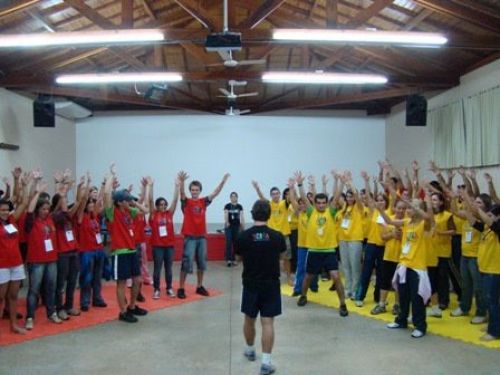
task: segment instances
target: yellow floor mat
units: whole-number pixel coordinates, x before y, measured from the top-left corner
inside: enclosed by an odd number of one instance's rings
[[[451,302],[451,307],[444,311],[442,318],[427,317],[428,332],[442,336],[489,348],[500,349],[500,340],[485,342],[478,340],[484,333],[479,330],[486,325],[474,325],[470,324],[471,316],[461,317],[451,317],[450,313],[457,305],[456,299]],[[376,315],[371,315],[370,311],[375,305],[373,298],[373,288],[371,284],[363,305],[363,307],[356,307],[353,301],[347,300],[347,306],[350,314],[354,313],[359,315],[386,322],[390,322],[394,321],[394,317],[391,312],[393,301],[394,303],[394,293],[390,293],[388,299],[389,304],[387,313]],[[339,308],[339,303],[338,298],[336,293],[328,290],[331,285],[331,281],[319,281],[319,293],[308,292],[308,302],[312,302],[329,307]],[[292,296],[293,288],[286,284],[282,284],[281,289],[282,294],[286,296]]]

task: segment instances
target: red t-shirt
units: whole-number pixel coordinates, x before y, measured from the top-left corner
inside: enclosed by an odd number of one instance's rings
[[[101,235],[100,230],[99,218],[93,214],[89,213],[84,213],[83,215],[82,222],[78,226],[78,236],[79,248],[80,252],[86,252],[98,250],[103,248],[102,239]]]
[[[184,219],[181,231],[183,235],[188,236],[196,236],[198,237],[206,235],[206,209],[211,202],[208,197],[197,199],[186,198],[185,200],[181,200],[182,210],[184,214]]]
[[[146,222],[144,214],[140,211],[135,217],[133,222],[134,228],[134,233],[135,241],[136,245],[139,244],[146,242],[145,227],[146,229]]]
[[[50,215],[46,219],[36,218],[33,219],[33,224],[31,230],[27,233],[28,239],[28,244],[27,263],[47,263],[57,261],[58,257],[57,247],[56,230],[55,225]]]
[[[151,228],[151,245],[154,246],[163,247],[174,246],[175,241],[174,236],[174,230],[172,214],[170,211],[161,212],[159,211],[155,211],[150,217],[149,221]]]
[[[56,230],[57,248],[59,253],[65,253],[71,251],[76,250],[78,246],[76,238],[76,232],[72,224],[71,218],[64,212],[60,211],[53,213],[53,220],[56,226]]]
[[[15,224],[14,216],[10,216],[6,222],[0,223],[0,268],[9,268],[18,266],[23,264],[23,263],[19,247],[19,242],[20,234],[18,228]]]
[[[121,210],[115,206],[112,210],[112,221],[106,211],[106,216],[108,220],[108,228],[111,238],[111,244],[110,246],[111,250],[120,250],[127,249],[135,251],[135,237],[132,214],[130,209]],[[134,213],[134,216],[137,211],[135,209]]]
[[[27,242],[27,237],[25,231],[25,222],[27,213],[26,211],[22,213],[18,220],[19,240],[20,243],[23,243]]]

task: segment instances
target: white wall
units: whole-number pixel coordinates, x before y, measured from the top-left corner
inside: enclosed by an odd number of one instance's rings
[[[20,149],[16,151],[0,150],[0,176],[10,176],[10,172],[14,166],[20,166],[26,169],[41,168],[48,177],[48,183],[52,180],[50,176],[54,170],[69,168],[74,171],[76,166],[75,157],[75,128],[73,122],[57,116],[54,128],[34,128],[33,123],[33,101],[10,91],[0,88],[0,142],[19,145]]]
[[[207,222],[218,223],[223,221],[222,211],[231,191],[237,191],[250,219],[249,210],[256,197],[251,184],[252,179],[258,180],[265,195],[274,184],[282,189],[286,186],[287,178],[297,169],[320,176],[334,168],[357,171],[372,167],[371,172],[376,173],[376,160],[384,157],[385,149],[384,119],[372,117],[366,118],[359,113],[343,115],[322,112],[322,117],[303,112],[299,115],[281,114],[273,116],[227,116],[192,114],[160,114],[138,115],[133,113],[117,115],[112,114],[95,116],[77,123],[77,172],[82,173],[88,169],[93,175],[101,177],[110,163],[115,160],[121,182],[124,187],[133,182],[137,193],[139,177],[150,173],[155,179],[155,196],[163,195],[170,201],[173,190],[173,183],[176,172],[182,169],[203,183],[203,193],[209,194],[219,182],[226,171],[232,175],[220,196],[207,212]],[[179,211],[176,216],[177,223],[182,218]]]
[[[429,126],[425,127],[409,127],[405,126],[405,106],[402,104],[392,108],[391,114],[386,118],[386,156],[399,168],[409,166],[412,160],[417,160],[426,172],[429,160],[433,158],[433,131]],[[432,109],[443,106],[464,97],[476,94],[484,90],[500,85],[500,59],[491,63],[461,77],[459,86],[455,87],[429,99],[428,100],[428,109]],[[482,169],[480,173],[487,172],[492,173],[495,177],[496,186],[500,186],[500,167]],[[478,179],[482,183],[483,179]]]

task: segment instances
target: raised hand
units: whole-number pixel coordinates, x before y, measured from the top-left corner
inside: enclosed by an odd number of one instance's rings
[[[328,179],[327,175],[323,174],[322,177],[322,183],[323,185],[327,185],[328,181]]]
[[[415,160],[413,160],[411,165],[414,172],[417,172],[420,168],[420,167],[417,161]]]
[[[14,179],[19,179],[21,177],[22,173],[22,168],[18,166],[16,166],[11,172]]]
[[[493,181],[492,176],[488,173],[484,173],[484,177],[486,182],[488,183],[492,183]]]
[[[297,183],[298,184],[302,184],[304,182],[305,176],[304,177],[301,171],[297,171],[294,173],[294,177]]]
[[[369,176],[367,172],[365,171],[361,171],[361,177],[367,182],[368,182],[370,177]]]
[[[186,172],[181,170],[181,171],[178,172],[178,177],[181,182],[182,182],[186,181],[189,177],[189,176]]]

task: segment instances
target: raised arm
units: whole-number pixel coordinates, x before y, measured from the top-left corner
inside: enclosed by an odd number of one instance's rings
[[[327,189],[328,179],[327,175],[323,174],[325,175],[322,175],[322,193],[326,195],[327,195]]]
[[[370,210],[370,215],[371,215],[374,209],[374,201],[370,187],[370,178],[367,172],[365,171],[361,171],[361,176],[364,181],[365,185],[366,197],[368,206]]]
[[[480,194],[480,190],[477,182],[476,175],[476,170],[474,169],[470,169],[467,174],[467,176],[471,182],[472,188],[473,196],[476,197]]]
[[[303,185],[305,178],[302,173],[301,171],[297,171],[294,175],[295,180],[297,183],[298,188],[300,197],[307,207],[311,207],[311,204],[307,198],[307,196]]]
[[[229,173],[226,173],[223,177],[221,181],[212,193],[208,195],[209,200],[212,201],[219,195],[228,179],[229,179],[230,175]]]
[[[179,190],[181,202],[182,201],[186,199],[185,188],[185,182],[189,177],[189,175],[184,171],[180,171],[177,176],[180,182],[180,186]]]
[[[351,190],[356,203],[355,202],[355,207],[362,212],[363,212],[364,208],[364,205],[359,196],[359,194],[357,190],[352,181],[352,175],[350,171],[345,171],[344,175],[344,179],[347,187]]]
[[[252,186],[253,186],[259,198],[259,199],[264,200],[268,200],[264,195],[261,190],[259,185],[257,181],[253,180],[252,182]]]
[[[429,170],[433,172],[441,186],[446,186],[447,184],[438,167],[434,161],[430,161],[429,164]]]
[[[333,203],[337,208],[338,206],[339,199],[344,187],[344,183],[340,176],[335,170],[331,170],[331,174],[334,180],[334,184],[332,193],[333,199]]]
[[[500,204],[500,199],[497,194],[496,191],[495,186],[494,186],[492,177],[489,173],[485,173],[484,176],[485,179],[487,183],[489,191],[489,194],[491,198],[496,204]]]
[[[174,216],[179,198],[179,194],[181,183],[182,182],[178,179],[180,178],[176,178],[174,184],[174,192],[173,196],[169,209],[169,210]]]
[[[420,168],[419,163],[415,160],[413,160],[412,165],[413,174],[412,187],[412,192],[411,197],[415,197],[418,193],[419,188],[420,190],[419,177],[419,172]]]
[[[465,167],[462,165],[461,164],[457,171],[460,176],[461,176],[463,183],[466,187],[466,190],[469,195],[474,195],[472,185],[470,181],[466,175]]]
[[[287,187],[289,188],[289,197],[290,203],[296,213],[299,211],[299,205],[297,201],[297,199],[295,187],[295,180],[294,178],[290,178],[288,181]]]

